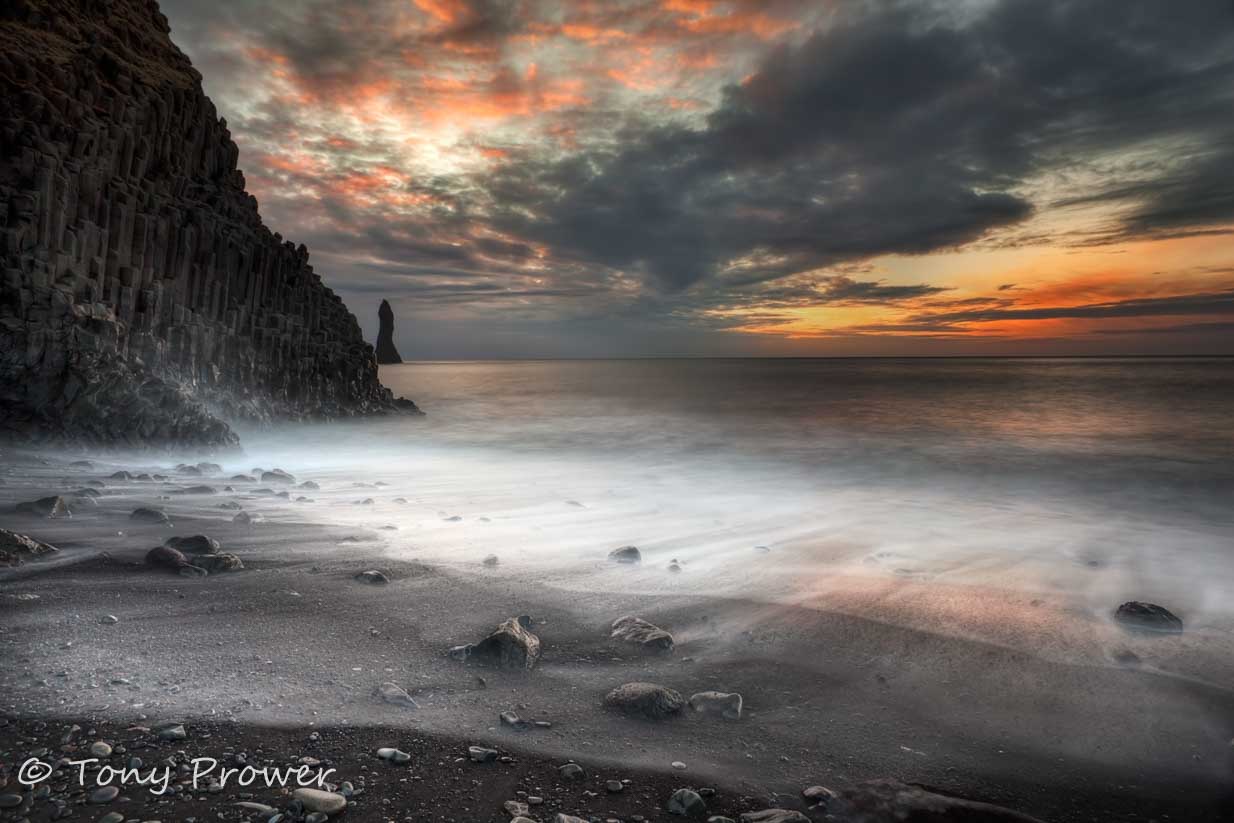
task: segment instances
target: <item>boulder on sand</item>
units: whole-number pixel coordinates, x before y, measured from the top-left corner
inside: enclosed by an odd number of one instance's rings
[[[612,550],[608,556],[609,560],[617,563],[628,564],[637,564],[641,562],[641,554],[638,548],[632,545],[628,545]]]
[[[640,716],[654,720],[661,720],[680,713],[685,705],[685,700],[680,693],[672,689],[656,684],[644,682],[632,682],[621,685],[609,692],[604,699],[604,707],[629,715]]]
[[[17,533],[0,528],[0,566],[13,566],[20,565],[26,558],[59,551],[56,547],[34,539],[26,535]]]
[[[701,714],[714,715],[719,715],[727,719],[737,720],[741,718],[743,706],[743,700],[741,695],[737,693],[725,693],[717,691],[704,691],[692,695],[687,703],[695,711]]]
[[[392,682],[384,682],[374,689],[374,695],[378,697],[384,702],[404,706],[410,708],[418,708],[418,705],[405,689]]]
[[[263,472],[260,476],[262,482],[273,483],[294,483],[294,476],[289,473],[277,468]]]
[[[611,637],[641,646],[644,650],[656,652],[665,652],[671,650],[674,642],[671,634],[649,622],[635,616],[627,615],[615,620],[611,627]]]
[[[213,553],[197,556],[192,564],[211,573],[215,573],[243,569],[243,563],[237,555],[229,553]]]
[[[511,618],[500,624],[489,636],[477,643],[452,649],[450,654],[457,659],[473,659],[480,663],[500,668],[529,670],[534,667],[540,655],[541,645],[539,638],[534,634],[517,618]]]
[[[185,555],[177,549],[169,546],[159,546],[151,549],[146,555],[145,562],[149,565],[177,571],[189,563]]]
[[[358,581],[374,585],[384,585],[390,582],[388,577],[380,571],[376,570],[367,570],[354,575],[354,579]]]
[[[1117,621],[1126,627],[1139,630],[1175,633],[1183,632],[1183,621],[1165,608],[1155,604],[1137,601],[1129,601],[1120,605],[1115,612],[1114,616]]]
[[[21,502],[16,505],[17,513],[31,514],[48,518],[71,517],[72,513],[63,497],[57,496],[50,496],[31,501]]]
[[[154,524],[163,524],[170,523],[166,513],[159,509],[145,507],[134,510],[130,515],[130,519],[139,522]]]
[[[218,552],[221,547],[220,542],[205,535],[198,534],[190,536],[172,536],[165,541],[165,545],[183,552],[194,554],[212,554]]]

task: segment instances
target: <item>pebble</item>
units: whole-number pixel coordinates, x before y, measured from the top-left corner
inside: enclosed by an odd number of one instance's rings
[[[559,774],[562,779],[570,781],[574,781],[581,780],[585,777],[585,773],[582,767],[574,763],[568,763],[558,768]]]
[[[101,804],[110,802],[116,798],[120,792],[119,788],[115,786],[103,786],[91,793],[89,797],[89,802],[93,804]]]
[[[411,755],[395,748],[384,747],[378,749],[376,753],[379,758],[395,763],[405,763],[411,760]]]
[[[623,791],[625,787],[624,784],[617,780],[610,780],[606,782],[606,790],[611,793],[619,793]]]
[[[99,622],[105,625],[111,625],[119,623],[119,618],[114,615],[109,614],[102,617]]]
[[[92,756],[100,758],[104,758],[109,757],[112,753],[112,746],[103,741],[98,741],[90,745],[89,751]]]
[[[106,814],[99,819],[98,823],[122,823],[125,819],[123,814],[113,811]]]
[[[706,813],[706,803],[698,793],[690,789],[683,788],[674,792],[667,804],[667,811],[671,814],[693,817],[703,817]]]
[[[347,799],[340,794],[309,788],[298,788],[293,791],[293,798],[301,803],[305,809],[311,812],[317,812],[328,815],[340,812],[347,806]]]
[[[496,760],[498,756],[498,752],[492,749],[476,746],[471,746],[468,750],[469,759],[475,762],[479,763],[490,762]]]
[[[682,770],[686,770],[687,766],[684,762],[680,761],[672,761],[671,765],[673,769]]]
[[[4,794],[0,796],[0,809],[16,808],[22,804],[23,800],[22,796],[18,794]]]
[[[523,802],[515,800],[508,800],[503,803],[504,810],[513,818],[521,818],[526,816],[529,812],[529,808],[527,804]]]

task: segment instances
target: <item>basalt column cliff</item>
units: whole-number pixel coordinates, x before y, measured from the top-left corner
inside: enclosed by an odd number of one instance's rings
[[[0,5],[0,397],[0,436],[104,444],[229,445],[237,440],[226,421],[233,419],[327,418],[416,409],[381,386],[373,350],[363,339],[355,318],[308,264],[308,251],[267,230],[237,168],[238,150],[188,60],[170,40],[168,23],[153,0],[5,0]]]

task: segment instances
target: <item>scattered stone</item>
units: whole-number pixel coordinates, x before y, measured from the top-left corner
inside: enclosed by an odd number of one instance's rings
[[[687,764],[681,761],[674,761],[671,763],[671,767],[676,770],[687,770]]]
[[[419,707],[415,700],[411,697],[407,691],[393,682],[382,682],[374,691],[375,695],[385,702],[414,709]]]
[[[218,493],[218,490],[212,486],[206,485],[197,485],[175,490],[173,493],[181,495],[213,495]]]
[[[511,817],[516,818],[525,817],[529,812],[529,808],[527,804],[523,802],[515,800],[508,800],[503,803],[503,808]]]
[[[178,575],[185,577],[206,577],[209,573],[207,569],[197,565],[188,564],[178,568]]]
[[[398,749],[394,748],[383,747],[378,749],[376,753],[377,757],[386,761],[398,764],[409,762],[411,758],[411,755]]]
[[[608,780],[605,785],[606,787],[606,791],[610,793],[620,793],[624,791],[625,787],[621,781],[617,780]]]
[[[128,481],[135,479],[133,475],[127,471],[120,470],[109,475],[109,479]]]
[[[384,585],[390,582],[388,577],[380,571],[376,570],[368,570],[356,574],[353,579],[362,582],[375,585]]]
[[[238,474],[228,478],[232,482],[256,482],[256,478],[249,475],[243,474]]]
[[[185,555],[177,549],[167,546],[160,546],[152,549],[146,554],[145,561],[148,565],[165,568],[176,571],[189,564]]]
[[[223,572],[244,569],[243,563],[237,555],[229,553],[200,554],[194,561],[192,565],[204,569],[212,574]]]
[[[715,691],[705,691],[696,693],[689,698],[689,704],[692,709],[701,714],[713,715],[717,714],[727,719],[738,720],[742,717],[743,701],[741,694],[735,693],[726,693]]]
[[[558,812],[554,818],[553,823],[588,823],[590,822],[586,819]]]
[[[240,801],[232,804],[248,811],[267,816],[277,814],[277,809],[262,803],[247,801]]]
[[[222,466],[216,463],[210,462],[199,462],[196,467],[202,472],[208,474],[218,474],[222,472]]]
[[[696,792],[690,789],[682,788],[674,792],[667,804],[667,811],[671,814],[700,818],[705,816],[707,811],[706,804],[702,797]]]
[[[559,775],[563,780],[572,781],[582,781],[585,777],[585,771],[581,766],[575,763],[567,763],[558,768]]]
[[[289,473],[277,468],[261,473],[260,478],[262,482],[273,483],[294,483],[294,476]]]
[[[0,566],[13,566],[20,565],[28,558],[56,552],[57,548],[51,545],[34,539],[26,535],[0,528]]]
[[[125,820],[124,815],[119,812],[112,811],[100,817],[98,823],[121,823]]]
[[[492,749],[476,746],[469,746],[468,753],[469,758],[472,762],[483,763],[494,761],[498,758],[498,752]]]
[[[744,813],[740,815],[741,823],[810,823],[809,819],[799,811],[773,808]]]
[[[672,649],[674,640],[670,633],[645,620],[631,615],[627,615],[617,619],[612,625],[611,637],[641,646],[645,650],[657,652],[666,652]]]
[[[533,669],[540,655],[541,647],[539,638],[531,632],[516,618],[511,618],[498,626],[494,632],[481,641],[468,647],[461,659],[474,659],[484,664],[511,669]],[[455,650],[450,650],[453,657]]]
[[[521,718],[513,711],[500,712],[499,718],[501,725],[511,728],[518,731],[525,731],[532,728],[533,724]]]
[[[927,820],[948,821],[981,821],[985,823],[1042,823],[1038,819],[1000,806],[937,794],[918,787],[888,779],[871,781],[859,785],[843,793],[841,804],[844,812],[859,820],[871,819],[905,821]],[[808,819],[799,813],[780,810],[768,810],[752,814],[760,817],[741,816],[743,823],[802,823]],[[771,816],[770,812],[795,816]]]
[[[103,741],[96,741],[90,745],[89,750],[90,754],[94,757],[101,758],[106,758],[111,756],[113,750],[111,745]]]
[[[93,791],[89,796],[88,802],[92,804],[102,804],[111,802],[119,795],[120,791],[118,787],[114,786],[102,786]]]
[[[641,562],[641,554],[638,548],[632,545],[618,548],[610,552],[608,556],[611,561],[624,564],[637,564]]]
[[[159,728],[156,733],[159,738],[163,740],[182,740],[187,738],[187,733],[183,725],[178,723],[167,724]]]
[[[175,471],[180,474],[188,476],[201,476],[203,473],[201,469],[193,465],[181,464],[176,467]]]
[[[306,810],[327,815],[332,815],[343,811],[347,805],[347,800],[343,795],[322,790],[307,788],[297,788],[292,793],[293,799],[298,800]]]
[[[72,513],[65,499],[59,496],[50,496],[31,501],[21,502],[16,505],[16,512],[28,514],[49,518],[71,517]]]
[[[1183,621],[1165,608],[1155,604],[1137,601],[1129,601],[1120,605],[1114,615],[1115,619],[1126,627],[1139,630],[1173,633],[1183,632]]]
[[[104,616],[100,619],[100,623],[106,625],[113,625],[119,623],[119,618],[113,615],[109,614]]]
[[[815,785],[805,788],[802,792],[802,796],[814,805],[820,805],[824,807],[838,799],[839,795],[835,792],[828,788],[820,785]]]
[[[672,689],[656,684],[644,682],[632,682],[621,685],[609,692],[604,699],[605,707],[629,715],[639,715],[652,720],[661,720],[681,712],[685,705],[685,701],[680,693]]]
[[[310,481],[305,481],[299,484],[299,488],[307,490],[320,490],[319,484],[313,481],[309,480]]]
[[[232,522],[244,525],[253,525],[264,521],[264,518],[261,514],[242,511],[232,518]]]
[[[218,552],[221,547],[220,542],[205,535],[198,534],[190,536],[172,536],[165,541],[166,546],[186,553],[197,554],[212,554]]]
[[[673,558],[667,566],[667,571],[675,573],[682,571],[681,566],[677,560]]]
[[[23,797],[19,794],[10,794],[0,794],[0,809],[7,809],[19,807],[23,802]]]
[[[167,524],[170,522],[166,513],[159,509],[143,507],[134,510],[130,515],[130,519],[139,522],[154,524]]]
[[[217,508],[227,510],[239,510],[243,508],[237,501],[227,501],[222,503],[218,504]]]
[[[499,563],[499,557],[493,554],[490,554],[483,559],[482,564],[487,567],[496,567]]]

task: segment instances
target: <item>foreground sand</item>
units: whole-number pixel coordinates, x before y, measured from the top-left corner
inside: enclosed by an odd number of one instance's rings
[[[599,555],[484,568],[475,558],[510,547],[477,541],[465,560],[414,559],[389,547],[399,533],[312,517],[312,505],[256,493],[251,486],[222,493],[227,477],[189,478],[136,482],[107,480],[97,504],[55,521],[12,513],[15,502],[79,488],[116,470],[11,455],[0,491],[0,525],[60,546],[58,555],[1,573],[0,710],[14,719],[115,729],[178,720],[196,732],[180,746],[204,757],[221,743],[315,757],[305,740],[316,729],[344,775],[373,769],[373,749],[387,744],[413,753],[404,784],[385,773],[348,819],[422,818],[505,820],[500,802],[545,782],[567,758],[583,764],[593,782],[551,810],[612,817],[660,817],[672,786],[715,787],[714,815],[773,805],[804,809],[800,789],[889,777],[1018,809],[1046,820],[1218,820],[1229,814],[1234,706],[1227,659],[1203,635],[1166,638],[1123,637],[1060,604],[992,588],[952,587],[884,577],[795,575],[791,558],[752,557],[749,574],[782,574],[781,597],[742,597],[741,575],[715,573],[714,585],[670,589],[662,566],[615,567]],[[600,701],[609,688],[636,679],[658,682],[686,693],[712,689],[743,693],[747,714],[738,722],[690,716],[655,725],[603,712]],[[530,614],[545,654],[530,674],[475,669],[445,658],[447,647],[479,639],[502,619]],[[192,580],[147,567],[142,556],[169,536],[205,532],[243,559],[245,569]],[[669,656],[649,656],[607,638],[610,621],[632,612],[673,631],[678,645]],[[455,762],[473,744],[515,753],[499,772],[479,773]],[[371,692],[382,681],[396,681],[416,697],[417,710],[382,703]],[[127,516],[138,505],[164,505],[174,521],[170,526],[136,525]],[[7,763],[34,747],[12,723],[0,729]],[[218,504],[232,498],[267,518],[257,526],[236,525]],[[519,733],[501,728],[497,714],[508,709],[553,726]],[[626,778],[637,788],[614,799],[603,794],[603,781]],[[387,573],[390,584],[370,587],[352,577],[370,567]],[[227,791],[193,805],[195,814],[238,799]],[[322,480],[322,497],[354,481],[335,477]],[[176,494],[197,482],[216,486],[218,494]],[[96,819],[104,810],[87,806],[79,819]],[[927,612],[934,632],[913,628]],[[125,815],[149,820],[156,809]],[[382,487],[357,494],[393,495]]]

